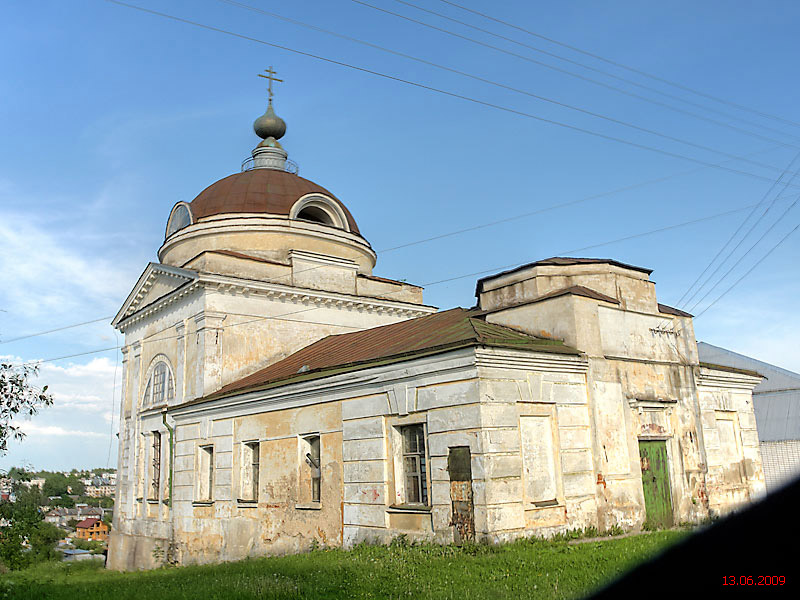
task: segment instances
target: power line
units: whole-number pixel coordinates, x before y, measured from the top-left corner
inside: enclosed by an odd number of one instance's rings
[[[450,95],[493,106],[487,103],[481,101],[468,98],[455,94],[397,78],[361,68],[353,65],[348,64],[288,48],[232,32],[205,25],[156,11],[114,0],[106,0],[106,1],[159,16],[218,32],[223,33],[251,41],[257,42],[325,61],[374,74],[401,82]],[[426,238],[397,246],[381,250],[381,252],[388,252],[413,245],[446,237],[495,225],[526,216],[529,216],[561,207],[579,203],[592,199],[621,191],[624,191],[652,183],[658,182],[675,176],[694,172],[697,169],[680,173],[633,185],[607,192],[533,211],[512,217],[506,218],[451,232]],[[5,340],[0,343],[8,343],[72,328],[113,318],[114,317],[110,316],[94,320],[36,333]],[[219,0],[221,1],[236,5],[267,14],[271,16],[306,26],[335,35],[356,41],[361,41],[310,25],[272,13],[251,7],[242,3],[229,0]],[[729,170],[720,164],[711,164],[700,161],[695,161],[700,163],[704,166]],[[431,64],[436,64],[401,53],[396,53],[403,56]],[[733,169],[733,172],[740,173],[761,178],[750,173]],[[677,156],[689,160],[695,160],[689,157],[681,156]],[[365,42],[361,42],[379,48],[381,47]],[[743,157],[734,156],[735,159],[742,159]],[[502,107],[496,107],[505,110],[508,110]],[[534,118],[539,118],[532,115],[528,115]],[[624,143],[629,143],[622,140],[618,140]],[[470,74],[463,73],[464,75],[471,76]],[[458,73],[463,72],[452,70]],[[447,66],[442,68],[449,69]],[[568,127],[573,128],[572,126],[566,125]],[[587,131],[587,133],[595,133]]]
[[[624,82],[631,85],[645,89],[666,97],[711,112],[760,128],[798,139],[798,137],[780,130],[747,120],[685,99],[599,69],[518,41],[475,26],[470,24],[401,0],[394,1],[437,16],[516,44],[557,59],[561,60]],[[446,34],[506,54],[607,88],[641,100],[655,104],[705,120],[716,122],[706,117],[651,99],[585,76],[505,49],[404,15],[370,4],[361,0],[350,0],[355,3]],[[717,122],[717,124],[729,126],[727,123]]]
[[[700,317],[743,280],[758,266],[792,235],[800,228],[800,223],[791,230],[745,273],[733,284],[705,308],[704,310],[694,317],[695,319]]]
[[[491,85],[584,113],[629,126],[629,124],[548,98],[470,73],[436,63],[432,61],[381,46],[376,44],[275,13],[235,0],[217,0],[220,2],[265,15],[286,22],[356,43],[384,52]],[[751,136],[755,138],[785,146],[797,147],[787,142],[766,136],[720,121],[641,96],[613,86],[594,80],[589,79],[569,71],[555,68],[557,70],[611,89],[626,95],[658,105]],[[643,129],[643,131],[661,136],[662,134]],[[536,62],[544,66],[551,67],[551,65]],[[800,136],[794,138],[800,141]]]
[[[601,61],[606,63],[672,86],[726,105],[764,117],[795,126],[800,126],[800,123],[793,121],[736,103],[692,88],[685,85],[650,73],[601,56],[532,31],[469,8],[448,0],[439,0],[444,3],[518,30],[530,35]]]
[[[708,216],[699,218],[677,224],[666,226],[640,233],[626,236],[612,240],[569,250],[561,251],[556,255],[570,254],[596,248],[650,235],[718,218],[746,210],[752,206],[746,206]],[[498,266],[492,268],[455,277],[422,284],[427,287],[447,282],[512,268],[526,263],[517,261],[506,265]]]
[[[380,72],[285,46],[183,18],[117,0],[103,0],[110,3],[190,25],[272,47],[340,66],[425,90],[531,119],[618,143],[714,168],[743,175],[759,180],[772,181],[770,178],[746,171],[729,167],[646,145],[583,128],[490,102]],[[772,170],[781,170],[771,165],[761,165]]]
[[[104,317],[70,325],[65,326],[45,331],[24,335],[9,339],[0,341],[0,344],[4,344],[22,340],[65,330],[85,325],[107,320],[113,318],[113,315],[108,317]]]
[[[722,261],[706,280],[686,302],[688,303],[713,277],[735,253],[738,249],[761,222],[775,205],[781,196],[777,195],[765,210],[751,226],[729,254]],[[734,267],[764,238],[797,203],[796,199],[778,219],[769,228],[743,256],[739,260]],[[733,269],[728,270],[717,283],[712,288],[716,287]],[[794,180],[794,175],[790,181],[784,185],[784,192],[789,184]],[[702,299],[694,304],[692,310],[703,300]],[[703,298],[709,294],[707,293]]]
[[[781,216],[776,219],[772,224],[761,236],[728,270],[692,307],[690,312],[700,305],[705,298],[738,266],[741,262],[784,218],[797,204],[800,200],[799,196],[784,212]]]
[[[787,166],[785,171],[773,183],[765,193],[761,200],[755,205],[751,211],[745,218],[696,279],[687,289],[677,302],[675,306],[680,306],[685,298],[729,245],[733,241],[761,204],[765,202],[776,186],[778,186],[781,180],[800,156],[799,152]],[[686,301],[687,305],[714,275],[729,257],[734,254],[744,240],[765,215],[769,208],[750,229],[726,258],[709,277]],[[778,194],[773,200],[773,205],[778,198]]]
[[[375,251],[379,254],[383,254],[425,243],[491,227],[566,207],[628,191],[668,180],[673,178],[691,174],[701,171],[706,167],[699,167],[689,170],[678,172],[599,193],[507,217],[423,238],[381,249]],[[1,344],[44,335],[97,322],[112,320],[114,315],[93,320],[69,325],[54,329],[22,336],[0,342]],[[324,266],[318,266],[278,276],[282,278],[322,268]],[[758,204],[752,206],[757,209]]]
[[[711,147],[674,136],[593,111],[492,80],[403,53],[398,52],[367,42],[346,36],[292,19],[234,0],[218,0],[218,1],[275,18],[362,44],[436,68],[520,94],[570,110],[584,114],[651,135],[709,152],[750,163],[760,167],[775,168],[770,165],[751,160]],[[792,145],[758,135],[757,137],[775,142],[782,145],[790,146]]]
[[[630,235],[599,243],[569,250],[562,251],[558,254],[570,254],[581,251],[596,248],[679,228],[737,213],[746,210],[752,206],[745,206],[675,224],[658,228],[637,234]],[[304,319],[289,319],[285,317],[303,313],[318,309],[318,307],[311,307],[276,315],[269,315],[218,327],[222,330],[256,322],[273,319],[334,326],[357,329],[361,328],[328,322],[312,321]],[[421,287],[430,287],[478,275],[495,272],[517,266],[522,264],[518,261],[510,264],[494,267],[480,271],[463,274],[454,277],[423,283]],[[118,346],[53,358],[30,361],[23,364],[32,364],[55,361],[118,349]],[[179,334],[141,340],[143,344],[163,341],[167,341],[181,337]],[[400,292],[391,292],[387,296],[399,293]]]

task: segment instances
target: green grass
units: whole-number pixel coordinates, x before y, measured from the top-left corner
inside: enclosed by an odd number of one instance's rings
[[[298,555],[252,559],[219,565],[170,568],[134,573],[114,573],[88,563],[50,563],[0,576],[0,598],[70,600],[163,598],[168,600],[199,599],[207,600],[317,598],[465,599],[528,598],[573,598],[581,596],[684,537],[684,531],[661,531],[626,538],[571,544],[565,541],[524,540],[501,546],[475,546],[460,548],[450,546],[393,544],[389,546],[360,546],[351,551],[320,550]]]

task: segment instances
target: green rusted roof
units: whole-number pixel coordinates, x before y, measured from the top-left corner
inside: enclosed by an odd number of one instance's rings
[[[489,346],[576,355],[581,353],[557,340],[540,338],[502,326],[486,322],[478,309],[455,308],[450,310],[392,324],[350,333],[329,336],[306,347],[278,362],[224,387],[211,397],[225,396],[353,371],[468,346]]]

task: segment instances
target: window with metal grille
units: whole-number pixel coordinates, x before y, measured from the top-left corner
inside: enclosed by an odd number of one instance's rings
[[[402,458],[405,493],[405,503],[428,505],[425,438],[423,425],[411,425],[400,428],[400,432],[402,436]]]
[[[159,498],[160,488],[161,466],[161,433],[156,431],[152,432],[152,439],[151,452],[152,456],[151,469],[151,478],[149,499],[157,500]]]
[[[309,485],[310,497],[310,501],[316,503],[321,502],[321,462],[320,439],[320,435],[310,435],[303,438],[303,458],[307,468],[307,474],[300,478]],[[304,492],[302,496],[309,498]]]

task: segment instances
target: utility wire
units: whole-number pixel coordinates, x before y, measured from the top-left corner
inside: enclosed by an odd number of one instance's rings
[[[596,68],[492,32],[415,5],[401,0],[395,1],[418,9],[507,41],[517,44],[535,51],[627,83],[636,87],[643,88],[658,94],[702,109],[711,112],[760,128],[798,139],[798,137],[781,130],[769,127],[765,125],[745,120],[741,118],[685,99]],[[636,98],[682,112],[705,120],[709,119],[681,109],[638,95],[608,84],[562,68],[546,63],[537,60],[473,38],[370,4],[361,0],[350,0],[355,3],[446,34],[502,53],[511,56],[599,85]]]
[[[351,64],[267,41],[150,9],[118,0],[103,0],[107,2],[142,12],[253,42],[340,66],[425,90],[538,121],[585,134],[671,157],[680,159],[765,181],[773,181],[770,178],[746,171],[713,163],[700,159],[661,149],[554,120],[450,91]],[[779,171],[780,169],[771,165],[762,165],[766,168]]]
[[[662,181],[677,176],[694,172],[700,169],[694,169],[618,189],[521,214],[514,217],[510,217],[479,225],[438,235],[380,250],[378,252],[388,252],[418,244],[488,227],[520,218],[537,214],[565,206],[579,203],[611,194]],[[270,16],[374,47],[412,59],[416,60],[484,81],[490,82],[484,79],[408,55],[392,51],[376,45],[310,25],[244,4],[230,0],[220,0],[220,1],[266,14]],[[280,46],[231,32],[208,26],[137,6],[113,0],[105,0],[109,2],[178,21],[272,46],[359,70],[364,70],[357,67]],[[0,341],[0,344],[7,343],[60,331],[113,318],[112,316],[102,318],[45,331]],[[399,81],[405,81],[381,74],[368,71],[368,72]],[[703,164],[707,166],[725,168],[720,164],[714,165]],[[419,85],[412,82],[406,82],[412,85]],[[743,158],[735,155],[735,159]]]
[[[648,134],[695,148],[753,164],[757,166],[769,168],[773,167],[757,161],[753,161],[715,148],[700,144],[596,112],[528,91],[485,78],[410,55],[388,49],[360,40],[346,36],[292,19],[286,18],[271,12],[234,0],[217,0],[223,3],[232,5],[305,27],[359,43],[446,71],[536,99],[545,102]],[[792,146],[783,142],[755,134],[762,139],[766,139],[785,146]]]
[[[695,280],[687,289],[677,302],[675,306],[681,306],[683,301],[710,268],[744,227],[761,204],[765,202],[774,189],[780,182],[800,156],[799,152],[787,166],[785,170],[778,179],[775,180],[758,203],[752,209],[738,227]],[[686,303],[690,302],[694,297],[711,279],[728,258],[733,255],[744,240],[758,223],[765,216],[769,209],[766,210],[755,224],[751,228],[717,268],[690,297],[686,298]],[[777,199],[779,195],[776,195],[773,204]]]
[[[674,178],[699,172],[706,168],[701,166],[693,169],[677,172],[657,178],[644,181],[607,191],[552,205],[538,209],[460,229],[454,230],[381,249],[375,251],[379,254],[383,254],[425,243],[491,227],[570,206],[628,191],[665,181]],[[36,337],[97,322],[111,320],[115,316],[106,317],[65,326],[59,328],[21,336],[0,342],[0,344]],[[325,267],[324,265],[293,272],[279,277],[288,277]],[[757,209],[758,204],[752,206]]]
[[[108,2],[155,15],[196,26],[213,31],[230,35],[243,39],[275,47],[327,62],[369,73],[425,89],[468,100],[482,104],[514,112],[518,112],[488,103],[449,92],[398,78],[334,60],[289,48],[247,36],[199,23],[164,13],[148,9],[116,0],[105,0]],[[472,230],[507,221],[508,219],[503,219],[490,224],[486,224],[475,227],[446,234],[440,236],[436,236],[408,244],[388,249],[384,251],[389,251],[414,244],[451,235],[455,235],[462,232]],[[113,317],[105,317],[100,319],[68,326],[35,334],[31,334],[5,341],[0,343],[4,343],[53,332],[107,319]],[[62,357],[55,359],[47,359],[50,360],[57,360],[99,352],[106,351],[110,349],[101,350]],[[719,168],[723,165],[715,165],[706,163],[699,161],[695,161],[707,166]],[[525,214],[535,214],[542,211],[549,210],[557,207],[552,207]],[[551,123],[562,125],[572,129],[581,129],[556,122]],[[750,173],[733,170],[735,172],[739,172],[750,176],[761,177]],[[551,121],[530,115],[525,115],[548,122],[552,122]],[[596,134],[587,130],[586,132],[603,137],[608,138],[602,134]],[[689,157],[675,155],[688,160],[696,160]],[[578,202],[583,200],[579,200],[564,204],[564,205]],[[241,5],[240,3],[229,2],[229,3]],[[626,143],[630,143],[623,140],[617,140]],[[626,239],[639,236],[630,236]],[[654,149],[654,150],[662,152],[660,150]],[[771,166],[769,168],[775,168]]]
[[[697,308],[708,295],[735,269],[750,252],[754,250],[757,245],[775,228],[775,226],[782,222],[785,217],[797,204],[800,200],[799,196],[772,224],[761,236],[726,272],[692,307],[689,312],[690,312]]]
[[[596,248],[679,228],[737,213],[746,210],[752,206],[741,207],[676,224],[657,228],[652,230],[590,245],[563,251],[557,254],[570,254],[581,251]],[[317,322],[304,319],[300,320],[288,319],[286,317],[319,309],[316,307],[311,307],[276,315],[269,315],[218,327],[216,329],[224,330],[247,324],[271,319],[292,321],[358,329],[362,328],[327,322]],[[430,287],[478,275],[496,272],[522,264],[518,261],[507,265],[504,265],[421,284],[421,287]],[[119,345],[114,347],[106,348],[58,357],[30,361],[23,364],[34,364],[55,361],[119,349]],[[141,343],[151,343],[163,341],[167,341],[181,337],[179,334],[147,339],[143,339]],[[387,296],[399,293],[399,291],[387,294]]]
[[[113,316],[110,316],[65,326],[49,330],[20,336],[0,341],[0,344],[4,344],[22,340],[40,336],[73,328],[102,321],[106,321],[113,318]]]
[[[800,223],[791,230],[745,273],[735,282],[704,309],[704,310],[694,317],[695,319],[700,317],[726,295],[743,280],[758,266],[792,235],[800,228]]]
[[[600,118],[608,120],[661,136],[662,134],[637,127],[613,118],[601,115],[523,90],[467,72],[446,66],[415,56],[388,48],[369,42],[294,19],[241,2],[234,0],[217,0],[220,2],[258,13],[302,27],[330,35],[384,52],[491,85],[584,113]],[[705,121],[737,131],[755,138],[785,146],[799,147],[790,143],[763,135],[694,113],[617,88],[598,81],[589,79],[590,81],[619,92],[693,117]],[[580,75],[561,69],[556,69],[582,79],[587,79]],[[684,142],[668,136],[668,139]],[[544,63],[540,63],[545,66],[551,66]],[[794,138],[800,141],[800,136]]]
[[[685,85],[624,64],[587,51],[502,20],[496,18],[489,15],[463,6],[449,0],[439,0],[444,3],[523,32],[530,35],[601,61],[606,63],[672,86],[726,105],[770,119],[795,126],[800,128],[800,123],[775,115],[739,104],[689,87]]]
[[[686,302],[688,304],[705,285],[711,281],[715,275],[736,252],[738,249],[761,222],[775,205],[780,197],[780,194],[776,196],[754,223],[750,227],[732,250],[723,260]],[[784,213],[762,236],[739,260],[736,264],[753,249],[753,248],[795,205],[798,202],[791,204]],[[720,283],[732,270],[728,270],[721,278],[714,287]],[[791,180],[784,186],[784,192],[790,183],[794,180],[794,175]],[[700,303],[698,302],[693,305],[693,309]]]

